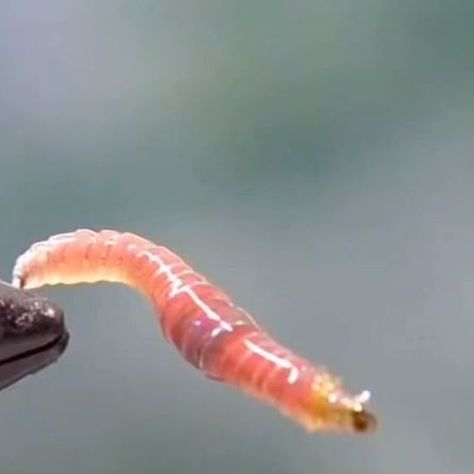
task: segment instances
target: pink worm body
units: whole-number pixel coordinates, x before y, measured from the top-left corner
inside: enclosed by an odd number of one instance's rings
[[[295,354],[271,338],[248,313],[235,305],[227,294],[209,282],[170,250],[133,234],[107,230],[97,232],[89,230],[78,230],[72,233],[61,234],[35,244],[17,260],[13,275],[13,284],[26,288],[36,288],[44,285],[90,283],[104,281],[125,283],[139,290],[149,297],[156,311],[165,338],[177,348],[186,360],[211,378],[223,381],[254,397],[269,403],[310,431],[366,432],[375,429],[375,418],[364,405],[370,395],[365,391],[356,396],[346,393],[337,379],[324,369]]]

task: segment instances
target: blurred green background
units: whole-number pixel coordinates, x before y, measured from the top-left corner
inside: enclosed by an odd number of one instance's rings
[[[108,285],[47,290],[66,310],[72,337],[69,348],[58,364],[0,394],[0,470],[2,474],[162,473],[297,474],[316,473],[470,474],[474,468],[473,437],[474,185],[474,53],[474,2],[454,0],[214,1],[24,1],[0,1],[0,203],[1,229],[0,266],[6,279],[16,256],[35,240],[80,227],[110,227],[138,232],[172,247],[229,292],[277,337],[306,356],[329,365],[355,389],[371,388],[374,406],[381,416],[381,430],[370,439],[305,434],[273,411],[217,383],[211,383],[187,365],[161,338],[148,303],[126,288]]]

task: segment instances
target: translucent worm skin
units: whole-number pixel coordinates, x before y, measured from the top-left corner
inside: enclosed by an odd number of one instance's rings
[[[139,290],[149,297],[156,311],[164,335],[180,352],[187,361],[213,379],[224,381],[250,395],[269,403],[310,431],[363,432],[373,431],[376,424],[375,417],[364,407],[370,393],[365,391],[356,396],[347,394],[338,379],[324,369],[295,354],[271,338],[253,319],[248,313],[235,305],[227,294],[209,282],[170,250],[136,235],[109,230],[96,231],[78,230],[72,233],[61,234],[35,244],[17,260],[13,273],[13,285],[24,288],[35,288],[45,285],[89,283],[103,281],[124,283]]]

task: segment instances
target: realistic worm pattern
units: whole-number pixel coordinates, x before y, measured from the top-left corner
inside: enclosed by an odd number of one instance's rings
[[[365,405],[369,397],[368,390],[356,396],[347,394],[338,379],[324,369],[295,354],[271,338],[248,313],[233,303],[228,295],[194,270],[169,249],[133,234],[107,230],[98,231],[78,230],[72,233],[60,234],[35,244],[17,259],[13,274],[13,285],[24,288],[35,288],[45,285],[91,283],[101,281],[120,282],[136,288],[149,297],[156,311],[165,338],[176,347],[186,360],[210,378],[223,381],[254,397],[269,403],[310,431],[362,432],[373,431],[376,423],[374,415],[369,412]]]

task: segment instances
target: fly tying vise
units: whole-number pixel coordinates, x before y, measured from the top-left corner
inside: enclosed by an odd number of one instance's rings
[[[13,285],[19,288],[36,288],[46,285],[90,283],[102,281],[124,283],[139,290],[150,299],[154,307],[165,338],[176,347],[186,360],[210,378],[225,382],[256,398],[264,401],[277,408],[309,431],[368,432],[375,430],[376,417],[365,407],[370,395],[367,390],[356,396],[347,393],[338,379],[323,368],[297,355],[276,341],[263,330],[246,311],[235,305],[227,294],[194,270],[170,250],[134,234],[107,230],[78,230],[72,233],[60,234],[35,244],[18,258],[13,273]]]
[[[10,386],[26,376],[35,373],[56,361],[65,350],[68,340],[68,333],[64,321],[63,311],[60,307],[43,296],[16,288],[0,280],[0,390]]]

